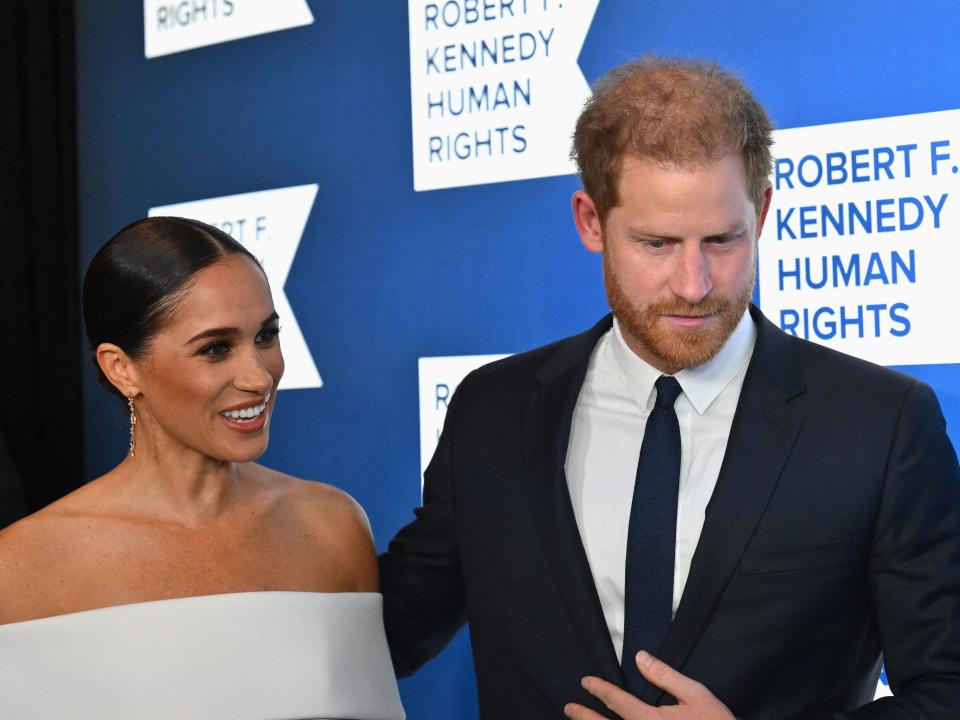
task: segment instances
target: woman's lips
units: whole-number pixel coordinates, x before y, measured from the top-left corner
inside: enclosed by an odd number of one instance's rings
[[[266,408],[254,418],[249,419],[235,418],[225,416],[221,414],[219,416],[231,430],[245,433],[254,432],[260,430],[265,426],[269,412],[269,408]]]

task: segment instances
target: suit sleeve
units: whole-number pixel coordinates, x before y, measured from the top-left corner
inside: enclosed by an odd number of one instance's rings
[[[870,589],[887,674],[894,696],[876,700],[848,714],[826,714],[817,718],[869,720],[956,720],[960,715],[960,472],[936,397],[930,388],[916,381],[906,395],[889,455],[870,561]]]
[[[424,474],[423,505],[414,511],[416,519],[399,531],[379,560],[381,590],[384,600],[384,619],[387,637],[395,670],[399,678],[411,675],[442,650],[465,622],[465,596],[461,574],[454,514],[453,456],[457,406],[462,392],[457,392],[451,400],[436,451]]]

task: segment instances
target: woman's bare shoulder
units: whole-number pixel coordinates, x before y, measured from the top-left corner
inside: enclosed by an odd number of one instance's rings
[[[330,484],[309,480],[305,480],[264,468],[270,474],[269,480],[273,486],[281,489],[284,504],[302,532],[303,541],[315,546],[318,556],[330,561],[330,572],[335,572],[350,589],[361,591],[376,591],[378,584],[376,554],[369,521],[360,504],[345,491]]]
[[[274,487],[282,488],[284,501],[297,511],[307,517],[321,522],[326,526],[334,526],[338,531],[355,532],[370,535],[370,526],[365,512],[358,502],[345,491],[333,485],[313,480],[306,480],[273,470],[261,468],[271,475],[268,480]]]
[[[69,604],[73,590],[79,581],[85,581],[105,536],[105,514],[109,508],[109,496],[103,477],[86,484],[47,506],[23,518],[0,531],[0,608],[0,623],[21,619],[55,614],[63,603]]]
[[[34,565],[45,556],[54,553],[58,554],[70,546],[66,541],[65,529],[79,521],[77,508],[65,498],[21,519],[0,531],[0,568],[9,568],[13,565]]]
[[[36,554],[41,551],[49,537],[49,525],[39,512],[21,519],[0,531],[0,574],[5,578],[9,577],[9,572],[19,566],[29,565]]]
[[[62,573],[74,551],[69,539],[71,534],[67,526],[77,521],[63,514],[59,508],[48,507],[22,519],[0,531],[0,577],[4,578],[0,586],[0,624],[32,617],[36,614],[35,604],[38,598],[53,601],[64,580]]]

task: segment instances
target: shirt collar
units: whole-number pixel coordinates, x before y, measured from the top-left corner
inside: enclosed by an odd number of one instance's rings
[[[702,365],[681,370],[674,376],[680,384],[684,394],[699,415],[703,415],[724,389],[747,365],[752,354],[756,339],[757,331],[748,311],[743,316],[717,355]],[[632,396],[640,407],[646,410],[651,406],[654,383],[663,374],[634,353],[626,343],[616,318],[614,318],[612,334],[613,338],[612,348],[614,357]]]

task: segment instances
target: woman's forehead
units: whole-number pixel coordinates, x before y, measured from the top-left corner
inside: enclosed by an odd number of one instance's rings
[[[176,298],[167,329],[172,329],[176,326],[186,332],[192,327],[232,327],[259,326],[274,310],[269,284],[260,268],[244,256],[239,255],[226,258],[197,272],[182,289]]]

